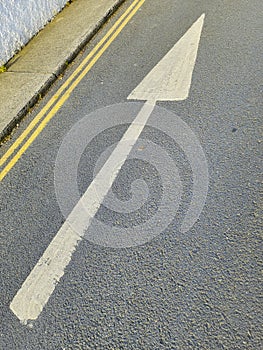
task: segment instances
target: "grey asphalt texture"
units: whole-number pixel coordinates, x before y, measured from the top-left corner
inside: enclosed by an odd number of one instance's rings
[[[262,350],[262,206],[260,202],[262,139],[262,44],[262,1],[223,1],[219,2],[156,0],[146,0],[145,4],[79,85],[68,100],[3,181],[1,185],[1,315],[0,348],[11,350],[113,349],[245,349]],[[191,168],[174,141],[146,126],[143,135],[165,145],[176,160],[184,184],[181,207],[174,219],[162,233],[144,245],[121,249],[99,246],[85,239],[81,242],[56,289],[38,319],[24,326],[8,308],[12,299],[65,220],[57,202],[54,186],[54,169],[57,152],[64,137],[76,122],[99,108],[126,102],[129,94],[204,11],[206,16],[189,98],[181,102],[163,102],[157,104],[181,117],[198,136],[207,158],[209,171],[209,190],[205,206],[197,223],[186,233],[180,233],[178,228],[190,199],[191,185]],[[130,159],[126,164],[118,181],[114,185],[112,191],[123,201],[130,199],[130,187],[134,179],[143,178],[149,187],[148,206],[132,216],[113,213],[102,206],[96,217],[110,225],[134,226],[139,224],[155,213],[162,191],[160,179],[154,168],[137,160]],[[128,126],[119,115],[121,126],[112,129],[93,141],[87,148],[80,161],[78,181],[80,192],[84,192],[92,180],[96,158],[110,145],[118,141]],[[2,146],[1,153],[6,150],[65,79],[131,2],[127,1],[87,46],[83,52],[67,70],[62,80],[58,80],[39,104],[24,120],[8,142]],[[96,125],[96,119],[91,119],[91,124],[104,130],[104,125]],[[171,125],[171,133],[177,125]]]

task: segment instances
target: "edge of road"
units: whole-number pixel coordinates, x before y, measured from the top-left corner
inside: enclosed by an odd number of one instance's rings
[[[3,142],[19,124],[22,119],[47,91],[60,75],[74,59],[83,48],[99,30],[108,19],[126,0],[101,0],[98,5],[97,0],[79,0],[71,2],[70,6],[66,7],[42,30],[17,54],[6,64],[7,71],[0,74],[0,142]],[[79,24],[73,26],[72,23]]]

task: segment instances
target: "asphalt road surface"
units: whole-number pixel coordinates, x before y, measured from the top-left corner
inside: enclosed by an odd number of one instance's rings
[[[116,349],[245,349],[262,350],[262,233],[261,228],[262,206],[260,202],[262,134],[262,1],[199,1],[146,0],[88,72],[83,76],[47,123],[23,152],[33,130],[18,147],[22,152],[1,182],[1,313],[0,348],[8,350]],[[133,2],[126,1],[32,111],[25,118],[9,140],[1,146],[1,156],[5,154],[72,74]],[[190,89],[184,98],[158,98],[145,106],[146,98],[126,100],[131,93],[160,62],[166,80],[160,82],[155,76],[158,95],[174,85],[181,94],[178,79],[187,85],[187,75],[192,74]],[[194,23],[199,23],[188,35],[194,39],[187,49],[199,48],[196,57],[187,50],[175,76],[166,73],[176,62],[162,60]],[[93,188],[94,193],[86,196],[90,202],[84,221],[78,199]],[[136,116],[145,116],[147,111],[148,122],[133,124]],[[49,246],[54,248],[47,259],[44,253]],[[62,231],[62,241],[51,240]],[[109,159],[115,159],[112,168],[106,168]],[[19,291],[23,297],[15,305],[16,296]],[[176,45],[177,55],[185,52]],[[31,273],[35,266],[40,270],[35,275]],[[132,136],[122,139],[129,130]],[[137,126],[142,125],[141,135]],[[22,287],[25,280],[31,282]]]

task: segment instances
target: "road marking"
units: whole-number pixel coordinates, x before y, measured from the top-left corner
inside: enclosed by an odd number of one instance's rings
[[[155,80],[159,85],[159,97],[157,87],[150,85],[155,88],[155,92],[145,103],[135,119],[123,136],[108,159],[72,211],[65,222],[55,236],[48,247],[15,296],[10,305],[11,310],[19,318],[21,322],[25,323],[29,320],[37,319],[50,297],[60,279],[64,274],[65,269],[69,263],[73,254],[82,238],[92,219],[95,215],[117,176],[119,171],[127,158],[134,145],[138,139],[146,123],[154,108],[156,101],[160,98],[165,99],[164,79],[160,79],[159,67],[162,66],[165,79],[169,80],[169,86],[173,86],[177,93],[172,94],[170,90],[166,92],[168,98],[182,96],[187,97],[184,90],[184,95],[181,94],[181,84],[178,85],[178,75],[171,72],[171,62],[176,72],[178,69],[175,62],[177,57],[172,56],[177,53],[176,44],[173,48],[151,72],[156,72],[156,80],[151,74],[151,85]],[[189,81],[189,69],[183,69],[185,76],[180,78],[182,82],[188,81],[187,92],[190,89],[191,79]],[[187,59],[185,64],[189,64],[192,72],[194,66],[192,59]],[[136,96],[140,96],[136,88],[129,98]],[[188,41],[184,41],[185,45],[192,50],[191,46]],[[144,83],[149,79],[147,78],[139,86],[150,86]],[[141,97],[145,98],[145,92],[143,91]],[[184,51],[188,58],[189,52]],[[182,45],[180,40],[177,45]],[[166,74],[168,70],[171,75]],[[188,30],[192,31],[193,26]],[[196,22],[199,23],[200,19]]]
[[[143,4],[146,0],[135,0],[131,5],[93,49],[55,94],[24,131],[2,157],[0,160],[0,166],[3,166],[6,162],[16,150],[25,140],[37,125],[39,125],[30,137],[8,163],[0,173],[0,182],[13,167],[24,153],[53,117],[66,101],[72,92],[110,45],[117,37]]]
[[[19,319],[23,323],[37,318],[53,292],[57,283],[64,274],[64,270],[70,261],[72,255],[90,223],[91,220],[95,215],[99,208],[101,203],[111,187],[118,173],[143,129],[146,122],[155,105],[146,103],[141,110],[134,121],[128,129],[104,165],[86,191],[52,241],[10,304],[10,308]],[[111,173],[114,168],[114,174],[108,179]]]
[[[144,100],[171,100],[176,101],[185,100],[188,96],[191,84],[193,70],[195,65],[200,39],[204,22],[205,14],[202,14],[199,18],[158,64],[153,69],[137,87],[132,92],[127,99]]]

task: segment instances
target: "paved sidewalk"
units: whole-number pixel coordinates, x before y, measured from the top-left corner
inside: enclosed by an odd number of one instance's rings
[[[43,94],[65,68],[68,62],[70,62],[87,42],[93,36],[106,20],[118,7],[124,0],[86,0],[76,0],[70,6],[66,7],[58,14],[54,20],[50,23],[37,35],[16,55],[8,62],[7,71],[0,74],[0,140],[7,136],[26,113],[37,101],[40,94]]]

